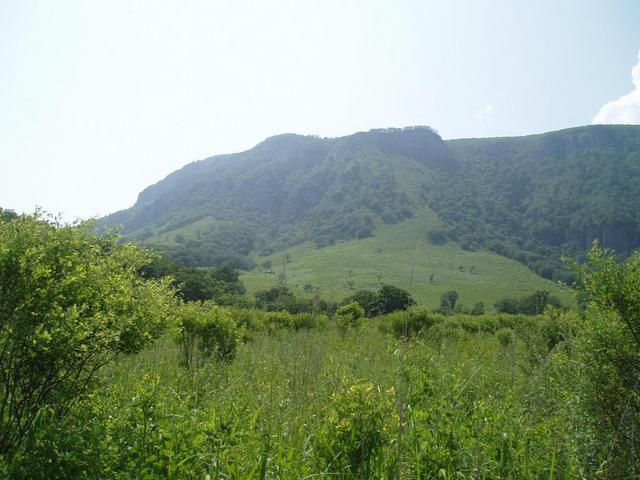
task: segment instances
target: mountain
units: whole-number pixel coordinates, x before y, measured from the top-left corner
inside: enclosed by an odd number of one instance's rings
[[[374,234],[376,223],[393,224],[411,217],[422,204],[416,180],[429,177],[432,172],[446,172],[456,168],[456,160],[439,136],[429,127],[375,130],[335,139],[326,139],[288,134],[270,138],[248,151],[237,154],[218,156],[190,164],[142,192],[134,206],[103,219],[105,225],[123,225],[125,233],[140,241],[161,246],[186,264],[211,265],[227,261],[237,262],[251,252],[266,254],[309,240],[322,247],[343,240],[368,237]],[[193,231],[176,233],[177,229],[192,225]]]
[[[269,138],[246,152],[213,157],[187,165],[141,193],[135,206],[102,219],[104,226],[121,224],[127,237],[163,250],[182,264],[208,266],[224,263],[247,269],[264,261],[279,263],[278,253],[302,247],[308,257],[363,242],[370,245],[385,237],[399,246],[400,240],[393,234],[411,227],[411,254],[406,264],[416,264],[415,255],[423,249],[451,248],[470,254],[490,252],[521,262],[547,279],[570,281],[570,275],[559,259],[561,255],[581,256],[595,239],[625,254],[640,246],[640,126],[596,125],[521,137],[452,140],[444,142],[431,127],[373,130],[339,138],[322,138],[289,134]],[[380,255],[393,257],[394,243],[376,246]],[[444,270],[465,268],[462,262]],[[354,247],[348,260],[359,250]]]
[[[544,277],[567,281],[567,272],[558,259],[562,256],[581,257],[596,239],[605,247],[612,248],[625,256],[640,246],[640,126],[595,125],[524,137],[453,140],[446,143],[460,166],[456,172],[427,187],[429,204],[448,225],[448,237],[467,248],[483,247],[526,264]]]

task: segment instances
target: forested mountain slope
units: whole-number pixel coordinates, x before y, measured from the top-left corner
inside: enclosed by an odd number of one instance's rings
[[[146,243],[161,245],[184,263],[209,265],[240,258],[252,251],[265,254],[306,241],[322,246],[343,240],[373,236],[376,224],[393,224],[410,217],[421,204],[418,179],[430,178],[431,172],[442,172],[455,168],[456,162],[440,137],[428,126],[402,129],[375,130],[335,139],[326,139],[288,134],[270,138],[246,152],[214,157],[190,164],[142,192],[134,206],[103,219],[103,223],[109,225],[123,224],[125,232]]]
[[[625,256],[640,246],[640,126],[597,125],[523,137],[453,140],[446,143],[460,165],[453,175],[439,176],[439,181],[425,186],[429,204],[448,225],[448,236],[467,248],[486,247],[497,253],[524,262],[544,277],[564,280],[566,271],[558,261],[560,255],[581,256],[597,238],[604,247],[613,248]]]
[[[226,263],[245,268],[256,255],[268,255],[308,241],[320,247],[343,241],[367,238],[421,213],[435,211],[441,221],[437,231],[425,224],[424,234],[431,241],[454,241],[469,251],[484,248],[520,261],[547,278],[568,280],[567,272],[558,259],[562,255],[580,256],[595,239],[625,254],[640,246],[640,126],[587,126],[525,137],[452,140],[445,142],[429,127],[374,130],[334,139],[289,134],[273,137],[242,153],[217,156],[188,165],[143,191],[133,207],[102,219],[104,225],[122,224],[128,236],[168,251],[173,258],[187,265],[214,265]]]

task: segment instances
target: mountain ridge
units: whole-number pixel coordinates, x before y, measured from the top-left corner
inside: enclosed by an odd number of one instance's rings
[[[546,278],[567,280],[566,271],[557,258],[564,254],[579,256],[595,238],[626,253],[640,245],[640,217],[634,217],[633,210],[640,207],[640,191],[633,185],[640,184],[640,126],[593,125],[523,136],[443,140],[433,128],[424,126],[373,130],[332,138],[292,134],[276,135],[243,152],[214,156],[188,164],[142,192],[133,206],[100,220],[105,225],[123,224],[125,233],[132,239],[163,248],[178,260],[195,265],[230,263],[247,268],[250,254],[267,255],[310,240],[320,247],[340,241],[370,237],[385,225],[390,226],[413,217],[418,211],[433,210],[443,221],[442,235],[470,250],[485,248],[524,263]],[[170,232],[204,221],[189,239]],[[576,235],[560,234],[571,229]]]

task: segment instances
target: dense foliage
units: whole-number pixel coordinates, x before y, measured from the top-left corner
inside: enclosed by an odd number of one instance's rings
[[[283,135],[268,139],[247,152],[211,158],[190,164],[142,192],[133,208],[112,215],[102,220],[105,225],[122,224],[131,237],[162,249],[173,260],[187,266],[228,264],[237,268],[250,267],[246,256],[248,252],[270,253],[287,246],[309,241],[321,246],[343,240],[364,238],[373,235],[376,222],[395,223],[411,216],[415,206],[411,198],[414,193],[404,185],[403,168],[390,159],[407,159],[420,167],[447,170],[454,162],[441,138],[429,127],[377,130],[336,139]]]
[[[399,310],[405,310],[416,304],[408,291],[392,285],[384,285],[376,292],[361,290],[356,292],[351,296],[347,297],[342,303],[345,305],[354,302],[358,304],[363,308],[366,315],[371,317],[388,313]]]
[[[289,313],[227,310],[217,313],[249,326],[250,343],[238,343],[232,362],[216,362],[212,356],[190,372],[181,367],[182,346],[164,340],[135,358],[123,359],[103,375],[100,393],[60,421],[44,416],[29,438],[29,453],[19,451],[3,468],[13,478],[297,478],[327,476],[349,479],[376,478],[631,478],[636,465],[633,455],[634,428],[638,423],[636,400],[620,376],[610,374],[629,360],[637,361],[637,352],[626,343],[617,344],[626,333],[615,328],[617,319],[589,315],[586,319],[552,310],[544,317],[501,315],[474,316],[464,315],[445,316],[417,310],[395,312],[342,332],[319,318],[316,326],[295,331],[296,316]],[[352,305],[340,314],[351,315]]]
[[[397,223],[425,209],[433,209],[444,222],[440,228],[425,230],[425,240],[436,246],[452,240],[467,249],[486,248],[524,263],[544,277],[571,283],[574,275],[559,261],[562,255],[582,257],[594,239],[626,256],[640,245],[640,126],[598,125],[523,137],[455,140],[444,142],[429,128],[375,130],[333,140],[285,134],[269,139],[246,152],[210,158],[187,166],[143,191],[134,207],[101,220],[104,225],[124,224],[126,234],[165,252],[173,260],[185,266],[207,266],[224,265],[245,269],[254,267],[248,253],[269,254],[309,240],[319,246],[350,239],[361,239],[375,234],[376,225]]]
[[[448,224],[448,236],[467,248],[486,247],[497,253],[525,263],[543,277],[570,282],[574,277],[560,261],[561,255],[582,257],[590,247],[594,239],[626,256],[640,245],[640,126],[598,125],[524,137],[457,140],[447,142],[450,149],[460,161],[460,168],[450,174],[438,176],[436,182],[425,182],[424,189],[428,203]]]
[[[190,302],[180,305],[177,311],[177,323],[178,333],[176,338],[182,350],[184,363],[187,368],[192,370],[204,366],[209,359],[229,361],[234,358],[237,347],[243,336],[243,331],[234,320],[229,312],[210,302]]]
[[[338,308],[333,322],[321,314],[222,308],[209,302],[170,303],[178,319],[176,331],[135,357],[123,357],[96,375],[98,389],[82,403],[65,402],[66,415],[59,416],[56,409],[43,409],[20,444],[0,457],[0,472],[6,478],[300,478],[323,476],[348,479],[453,478],[576,478],[631,479],[637,476],[636,446],[638,441],[640,357],[635,335],[638,299],[638,253],[622,265],[615,262],[612,253],[595,248],[589,255],[590,263],[576,268],[587,310],[581,315],[548,307],[543,316],[500,314],[494,315],[440,314],[421,309],[398,310],[372,319],[364,318],[364,309],[355,301]],[[136,279],[137,264],[123,270]],[[450,291],[445,302],[451,308],[454,296]],[[109,275],[123,276],[121,268]],[[111,245],[119,251],[130,247]]]
[[[174,296],[166,281],[147,281],[137,276],[137,270],[150,261],[149,255],[132,245],[119,245],[113,235],[95,236],[92,225],[82,224],[65,228],[35,215],[14,217],[9,221],[0,218],[0,454],[5,454],[19,445],[41,414],[51,413],[60,419],[92,386],[100,369],[111,361],[117,353],[135,354],[148,345],[164,331],[171,318]]]
[[[172,285],[183,300],[188,301],[199,301],[212,300],[221,305],[236,305],[246,303],[250,301],[244,297],[246,290],[239,278],[238,271],[228,266],[224,266],[206,269],[200,269],[184,267],[168,260],[160,255],[156,255],[149,263],[140,269],[140,273],[144,278],[157,279],[170,277]]]
[[[536,315],[542,314],[549,306],[557,308],[563,308],[562,304],[557,298],[545,291],[537,291],[531,295],[520,298],[505,298],[498,301],[495,305],[496,311],[502,313]]]

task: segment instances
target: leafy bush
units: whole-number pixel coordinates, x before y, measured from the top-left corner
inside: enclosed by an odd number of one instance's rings
[[[350,386],[344,391],[333,395],[324,410],[323,415],[324,420],[322,428],[314,437],[314,453],[324,472],[346,475],[350,478],[372,478],[372,469],[374,461],[388,441],[388,433],[385,428],[385,421],[392,413],[392,404],[371,383],[357,383]]]
[[[97,372],[118,353],[135,353],[147,346],[163,332],[172,318],[174,306],[174,294],[165,280],[149,281],[138,276],[137,272],[152,259],[150,255],[130,244],[119,244],[115,236],[108,233],[99,238],[94,232],[92,223],[84,223],[65,227],[45,220],[38,213],[0,222],[0,453],[6,453],[21,442],[44,407],[54,408],[61,417],[77,399],[87,392],[94,382]]]
[[[497,336],[498,340],[502,347],[506,348],[514,342],[514,333],[512,329],[508,328],[503,328],[498,331]]]
[[[403,312],[394,312],[380,317],[379,329],[383,332],[393,334],[397,339],[415,337],[422,335],[434,325],[442,321],[442,316],[432,313],[425,309],[416,309]]]
[[[339,307],[336,313],[335,322],[343,336],[345,335],[348,329],[357,329],[361,324],[362,319],[364,316],[364,310],[357,302],[353,302]]]
[[[309,313],[301,313],[293,315],[293,328],[297,331],[303,329],[307,330],[311,329],[324,327],[328,322],[328,317],[325,315]]]
[[[279,311],[277,312],[269,312],[265,314],[264,319],[264,324],[267,331],[271,333],[277,330],[284,329],[292,329],[293,325],[293,315],[286,311]]]
[[[640,252],[636,252],[623,263],[617,263],[614,252],[602,249],[596,243],[587,256],[587,263],[580,265],[572,265],[578,279],[582,299],[588,306],[582,322],[573,327],[575,331],[571,345],[575,352],[573,357],[567,358],[563,369],[577,372],[568,382],[575,384],[578,399],[576,417],[580,418],[585,431],[591,432],[591,440],[596,452],[585,452],[600,469],[598,475],[604,478],[633,478],[637,464],[636,446],[640,443],[640,377]],[[545,334],[548,343],[555,343],[571,334],[571,324],[566,328],[567,319],[556,315],[555,322],[548,325]]]
[[[256,299],[256,306],[267,311],[287,311],[293,314],[304,312],[311,312],[313,306],[311,300],[296,297],[294,293],[286,286],[277,286],[266,290],[257,291],[254,295]]]
[[[187,368],[194,369],[202,366],[210,358],[222,361],[230,361],[234,358],[237,346],[242,338],[242,332],[228,311],[210,302],[188,302],[181,305],[178,311],[178,325],[179,331],[177,339],[182,348],[183,359]]]

